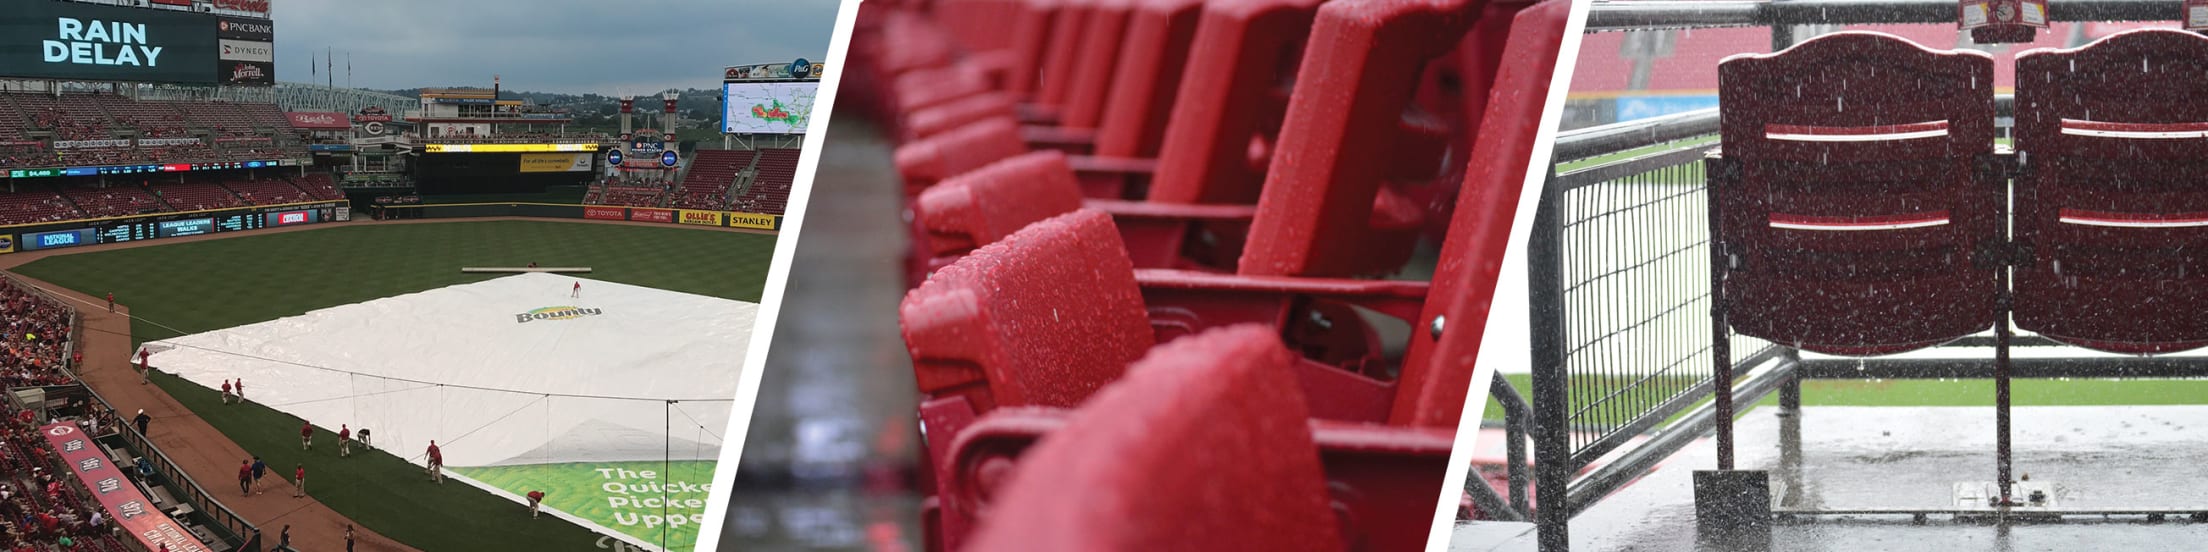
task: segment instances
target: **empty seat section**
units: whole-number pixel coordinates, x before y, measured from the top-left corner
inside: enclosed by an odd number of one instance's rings
[[[183,183],[161,183],[152,188],[160,193],[156,196],[172,209],[179,211],[192,211],[236,207],[248,204],[222,185],[211,179],[199,179],[195,178]]]
[[[89,217],[107,217],[162,212],[168,210],[158,199],[144,189],[131,186],[113,186],[104,188],[68,188],[63,193]]]
[[[757,171],[751,186],[739,199],[747,212],[781,215],[785,213],[792,190],[801,150],[797,149],[771,148],[760,150],[760,155],[756,165]]]
[[[255,205],[267,205],[302,202],[320,198],[314,197],[287,180],[272,178],[252,179],[244,178],[224,180],[223,185],[245,201]]]

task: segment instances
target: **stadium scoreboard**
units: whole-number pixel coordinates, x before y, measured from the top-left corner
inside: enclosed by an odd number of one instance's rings
[[[52,1],[18,1],[0,11],[0,75],[8,78],[266,86],[274,83],[273,23],[270,19],[213,14],[184,10]]]
[[[99,244],[118,243],[253,230],[271,227],[318,223],[349,218],[341,201],[228,210],[219,212],[168,213],[135,217],[36,226],[39,231],[18,233],[14,242],[16,250],[27,251]]]

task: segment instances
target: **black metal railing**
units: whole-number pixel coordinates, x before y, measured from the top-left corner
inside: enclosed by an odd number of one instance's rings
[[[1771,372],[1734,388],[1737,396],[1752,402],[1790,378],[1796,363],[1790,350],[1748,337],[1732,336],[1721,349],[1713,339],[1707,183],[1702,164],[1717,129],[1717,112],[1713,109],[1573,131],[1559,136],[1550,179],[1543,189],[1528,247],[1529,292],[1533,401],[1521,412],[1506,409],[1506,428],[1518,417],[1529,418],[1535,455],[1534,486],[1540,508],[1533,511],[1546,550],[1563,549],[1569,519],[1709,430],[1723,409],[1709,403],[1718,387],[1758,366],[1772,366]],[[1713,368],[1720,354],[1732,361],[1724,382]],[[1507,389],[1496,386],[1498,401]]]
[[[1787,33],[1788,26],[1806,24],[1956,24],[1958,4],[1952,0],[1820,0],[1657,2],[1630,0],[1604,0],[1593,2],[1586,20],[1586,32],[1727,27],[1773,27],[1775,32]],[[2181,17],[2181,2],[2177,0],[2066,0],[2048,3],[2049,21],[2169,21]]]

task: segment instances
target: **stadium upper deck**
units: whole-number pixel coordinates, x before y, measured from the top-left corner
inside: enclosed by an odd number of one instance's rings
[[[108,93],[0,93],[0,169],[223,162],[307,157],[304,133],[293,128],[285,113],[275,105],[213,101],[143,101]]]

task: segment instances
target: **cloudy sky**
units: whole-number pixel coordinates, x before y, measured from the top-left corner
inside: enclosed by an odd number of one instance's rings
[[[334,49],[337,85],[345,85],[347,52],[351,53],[353,86],[382,89],[468,85],[489,86],[496,73],[508,89],[570,93],[647,94],[670,88],[713,88],[724,65],[788,62],[801,57],[818,62],[826,55],[837,8],[835,0],[273,0],[279,81],[325,82],[325,77],[310,73],[310,65],[320,65],[325,49]]]

